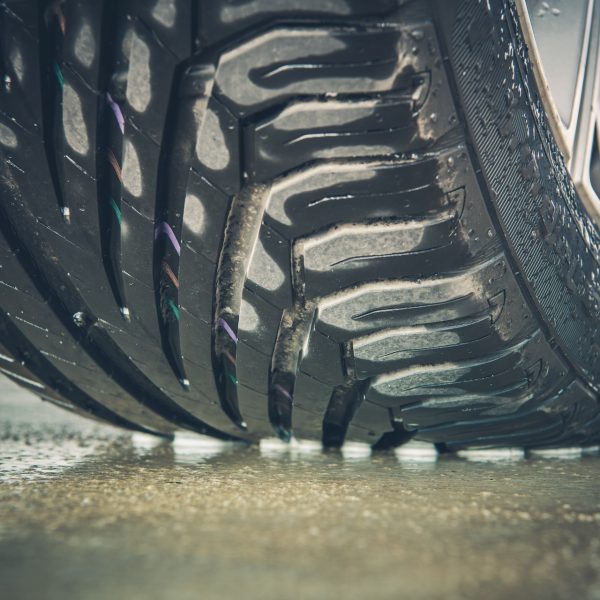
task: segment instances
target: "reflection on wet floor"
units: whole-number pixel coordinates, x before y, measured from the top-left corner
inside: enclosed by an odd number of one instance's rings
[[[227,443],[188,434],[177,435],[173,443],[141,434],[130,434],[80,419],[29,398],[13,388],[2,388],[0,399],[0,596],[4,598],[184,598],[505,598],[600,598],[600,460],[597,449],[552,451],[525,456],[521,449],[464,452],[457,456],[440,456],[430,444],[411,443],[394,452],[373,453],[364,445],[349,445],[338,452],[322,452],[319,445],[305,440],[288,445],[272,439],[255,446]]]
[[[452,456],[439,454],[433,445],[423,442],[413,441],[391,452],[373,454],[369,446],[362,444],[347,444],[339,451],[324,452],[318,442],[306,440],[294,440],[289,445],[275,438],[263,440],[259,446],[250,446],[240,443],[226,442],[185,432],[178,433],[172,442],[140,433],[132,434],[66,413],[38,400],[25,397],[20,389],[10,386],[0,400],[0,482],[14,482],[52,477],[83,464],[101,463],[106,460],[119,460],[127,462],[152,460],[164,467],[171,465],[200,465],[210,460],[242,463],[246,461],[277,460],[281,463],[324,465],[332,463],[357,467],[361,464],[383,463],[391,465],[396,463],[402,467],[451,464],[455,466],[461,462],[501,463],[537,459],[577,459],[599,455],[599,447],[538,450],[526,453],[520,448],[465,450]]]

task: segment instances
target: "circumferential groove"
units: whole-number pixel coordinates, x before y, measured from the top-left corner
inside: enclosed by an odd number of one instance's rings
[[[264,213],[269,196],[270,186],[263,184],[251,184],[243,187],[232,200],[225,228],[223,243],[217,268],[215,289],[216,297],[213,321],[213,359],[215,375],[223,410],[240,429],[246,430],[247,426],[240,412],[237,390],[238,385],[236,363],[238,336],[238,323],[244,286],[254,250],[256,246]]]
[[[82,352],[86,352],[105,373],[141,404],[173,424],[223,439],[230,439],[230,437],[200,420],[173,401],[171,397],[149,379],[111,337],[104,328],[98,325],[98,319],[91,311],[68,275],[43,252],[43,241],[31,233],[36,230],[37,223],[24,204],[17,186],[13,184],[15,190],[17,202],[10,206],[0,203],[0,228],[12,248],[19,248],[18,257],[31,280],[47,300],[49,306],[72,336],[81,346]],[[0,162],[0,177],[9,182],[13,182],[9,166]]]
[[[201,134],[202,126],[214,79],[214,65],[205,63],[185,64],[175,76],[168,115],[165,125],[158,175],[154,241],[154,279],[157,309],[163,350],[172,369],[182,386],[187,389],[190,385],[183,363],[180,340],[179,270],[181,250],[182,227],[188,181],[197,137]]]
[[[127,320],[131,317],[127,304],[121,262],[121,238],[123,226],[122,197],[123,191],[122,172],[126,126],[126,96],[129,65],[129,57],[126,53],[122,41],[126,34],[126,18],[115,3],[107,2],[104,7],[102,29],[102,46],[100,52],[100,63],[99,84],[101,92],[98,99],[97,134],[98,151],[96,160],[97,178],[98,211],[101,230],[100,237],[104,267],[114,296],[122,315]]]
[[[63,219],[69,224],[71,218],[70,209],[66,202],[62,184],[65,180],[63,162],[65,154],[64,142],[63,107],[63,94],[65,75],[65,66],[63,49],[67,23],[61,6],[62,0],[40,1],[40,40],[39,49],[41,84],[41,92],[44,99],[42,115],[44,135],[44,145],[53,187]]]

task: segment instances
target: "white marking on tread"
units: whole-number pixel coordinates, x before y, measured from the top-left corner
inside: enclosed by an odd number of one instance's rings
[[[18,144],[17,137],[13,130],[4,124],[0,123],[0,143],[6,147],[11,148],[16,148]]]
[[[26,383],[35,387],[39,389],[45,389],[45,386],[36,381],[30,379],[15,373],[9,371],[1,367],[0,366],[0,371],[9,377],[22,382]]]
[[[153,19],[165,27],[169,28],[173,27],[176,19],[176,8],[174,0],[157,0],[151,12]]]
[[[15,291],[21,291],[17,287],[6,282],[2,281],[0,281],[0,285],[4,285],[4,286],[9,288]]]
[[[40,350],[40,351],[44,356],[63,362],[72,366],[77,366],[77,363],[74,362],[63,358],[51,353],[44,350]]]
[[[10,363],[14,363],[15,361],[15,359],[9,356],[0,353],[0,359]]]
[[[6,163],[12,167],[19,171],[23,174],[25,174],[25,170],[20,167],[11,160],[10,159],[6,159]]]
[[[129,104],[133,109],[139,113],[143,113],[147,108],[151,99],[151,85],[152,87],[150,64],[150,51],[147,44],[134,32],[132,32],[131,47],[129,58],[129,68],[127,84],[126,97]]]
[[[46,328],[38,325],[23,318],[16,315],[14,317],[15,319],[28,325],[33,327],[46,333],[50,331]]]
[[[142,185],[142,176],[139,158],[136,150],[131,141],[127,138],[125,138],[124,145],[124,154],[122,170],[122,181],[124,186],[129,193],[138,198],[142,196],[143,192]]]
[[[67,154],[65,154],[65,159],[71,163],[72,165],[89,178],[95,181],[95,179],[82,167],[71,157]]]
[[[273,259],[267,252],[259,238],[254,247],[252,256],[250,262],[250,268],[248,274],[248,279],[261,287],[270,291],[276,291],[285,281],[285,274]]]
[[[208,168],[214,170],[223,170],[229,165],[230,159],[230,154],[218,117],[214,111],[207,109],[203,122],[198,132],[196,147],[196,154],[200,162]]]
[[[89,140],[87,128],[83,113],[81,100],[78,94],[69,83],[65,83],[63,89],[63,126],[66,140],[70,147],[77,153],[81,155],[87,155],[89,151]]]
[[[205,226],[205,210],[201,200],[195,194],[188,194],[185,200],[183,222],[185,227],[194,234],[199,235],[203,233]]]
[[[103,325],[110,329],[112,332],[116,331],[122,334],[126,334],[125,330],[124,330],[113,324],[103,319],[99,318],[98,318],[96,323],[99,324]],[[129,312],[128,308],[127,310],[126,308],[127,312]],[[122,315],[122,310],[121,313]],[[80,313],[75,313],[78,314]]]
[[[253,306],[248,302],[242,298],[238,325],[239,329],[247,332],[256,330],[259,325],[260,321],[257,313]]]
[[[74,45],[76,58],[81,65],[87,68],[90,67],[94,59],[96,51],[96,44],[94,39],[92,30],[88,21],[84,21],[77,33]]]

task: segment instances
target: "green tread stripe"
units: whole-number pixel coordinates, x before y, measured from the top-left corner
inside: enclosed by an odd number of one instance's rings
[[[167,302],[168,306],[175,317],[179,322],[180,319],[180,313],[179,309],[175,303],[170,299],[168,299]]]
[[[112,208],[119,223],[120,226],[122,222],[122,213],[120,209],[116,203],[113,198],[110,198],[110,203]]]
[[[60,67],[56,61],[54,61],[53,64],[54,71],[58,82],[61,88],[61,90],[64,86],[64,77],[62,71]]]
[[[238,381],[234,374],[227,370],[224,371],[233,384],[237,386],[238,385]]]

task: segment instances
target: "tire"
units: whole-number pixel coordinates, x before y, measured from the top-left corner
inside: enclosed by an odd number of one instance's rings
[[[413,437],[453,449],[469,446],[568,446],[600,443],[600,269],[600,232],[582,206],[548,127],[512,2],[371,0],[117,1],[67,0],[47,3],[7,2],[0,5],[3,87],[0,99],[0,284],[0,370],[50,402],[118,425],[167,436],[180,427],[228,439],[256,440],[265,436],[312,438],[334,447],[348,440],[389,448]]]

